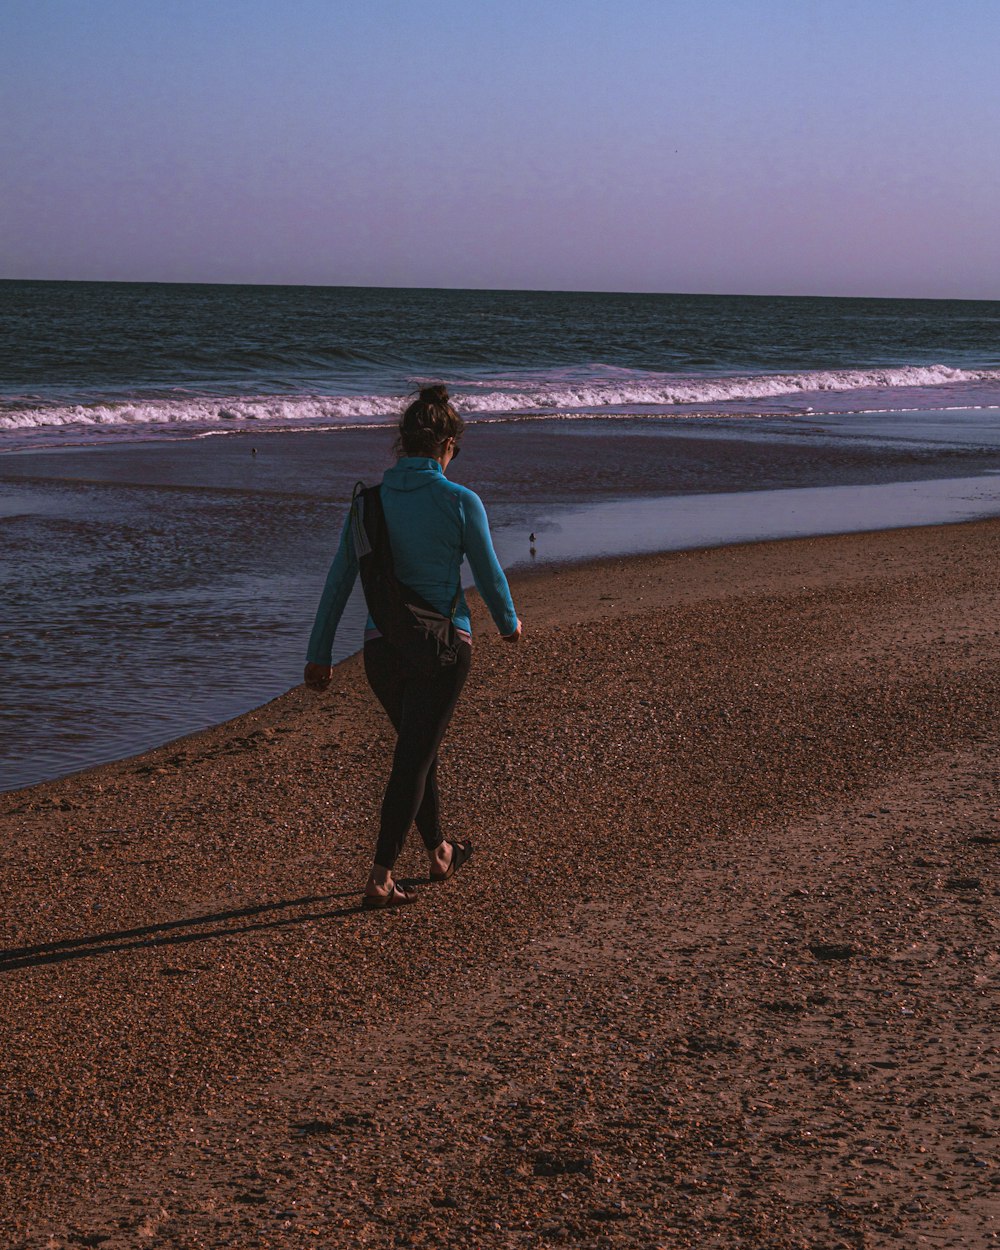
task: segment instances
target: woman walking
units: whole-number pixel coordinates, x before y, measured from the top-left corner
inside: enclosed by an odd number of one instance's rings
[[[475,492],[447,480],[445,472],[459,451],[464,425],[442,385],[424,388],[402,415],[396,447],[400,459],[383,475],[381,497],[396,576],[444,616],[451,616],[458,639],[456,663],[427,670],[412,663],[381,635],[370,615],[365,630],[364,661],[367,679],[398,734],[392,768],[383,801],[374,863],[362,898],[365,909],[395,907],[415,902],[416,893],[402,889],[393,879],[393,869],[411,825],[415,822],[429,856],[431,880],[446,881],[472,855],[471,843],[443,837],[437,776],[437,752],[469,671],[471,659],[471,621],[459,578],[463,559],[467,555],[477,587],[502,637],[516,643],[522,632],[505,576],[495,556],[484,508]],[[310,689],[323,690],[331,683],[331,644],[360,568],[349,515],[323,591],[308,648],[305,680]]]

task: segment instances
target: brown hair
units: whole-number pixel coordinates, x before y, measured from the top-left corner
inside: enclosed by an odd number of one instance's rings
[[[464,422],[450,402],[447,387],[439,384],[422,388],[417,399],[410,403],[400,419],[395,449],[397,455],[435,458],[440,455],[444,443],[451,438],[460,441],[464,430]]]

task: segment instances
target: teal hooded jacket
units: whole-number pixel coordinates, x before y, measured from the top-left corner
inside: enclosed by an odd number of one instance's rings
[[[493,547],[484,505],[473,491],[447,479],[439,462],[433,458],[403,457],[382,476],[382,499],[397,577],[447,616],[459,591],[453,620],[457,629],[472,632],[469,611],[460,582],[463,558],[467,556],[476,586],[501,634],[510,635],[517,629],[517,616],[504,572],[500,566]],[[308,646],[307,662],[329,665],[335,633],[359,571],[348,516],[322,594]]]

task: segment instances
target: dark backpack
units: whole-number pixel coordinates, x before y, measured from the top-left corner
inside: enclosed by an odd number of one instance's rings
[[[456,591],[449,616],[444,615],[414,590],[400,581],[395,575],[393,558],[379,486],[367,488],[360,481],[354,489],[351,508],[352,533],[365,597],[372,620],[389,646],[417,673],[427,676],[457,663],[459,639],[452,620],[457,605],[460,591]]]

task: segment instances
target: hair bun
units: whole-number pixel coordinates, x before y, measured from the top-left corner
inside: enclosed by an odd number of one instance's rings
[[[464,427],[462,419],[451,404],[446,386],[441,383],[420,388],[418,398],[412,401],[405,410],[400,420],[396,450],[399,455],[437,457],[447,439],[460,440]]]
[[[447,404],[449,401],[449,395],[446,386],[442,384],[435,384],[420,389],[419,396],[420,401],[426,404]]]

